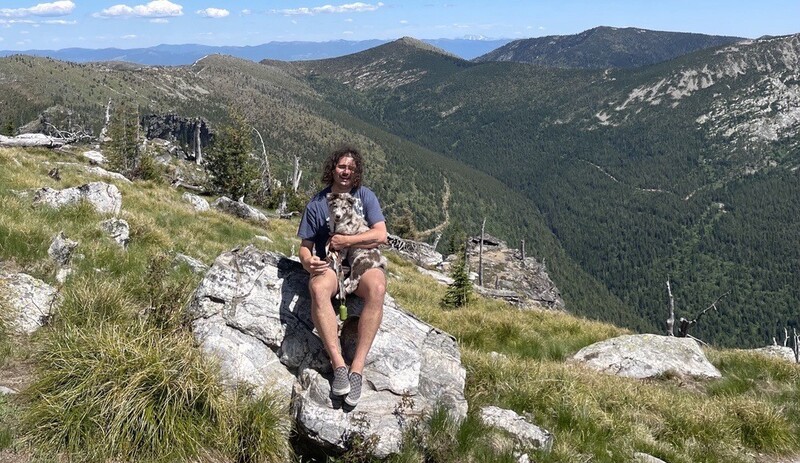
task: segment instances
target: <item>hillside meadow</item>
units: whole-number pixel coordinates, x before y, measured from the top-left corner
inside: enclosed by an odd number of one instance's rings
[[[61,189],[100,179],[88,176],[77,149],[63,151],[0,149],[0,270],[25,272],[58,287],[63,300],[48,325],[29,337],[16,336],[0,322],[0,384],[14,384],[22,393],[0,397],[0,461],[226,461],[249,462],[310,461],[292,445],[291,418],[270,394],[255,396],[246,390],[225,391],[219,386],[216,367],[201,356],[180,314],[201,277],[172,262],[177,251],[210,263],[223,251],[248,244],[290,255],[295,250],[297,221],[274,219],[262,227],[211,211],[196,214],[181,198],[181,192],[155,181],[129,183],[113,181],[123,193],[123,217],[131,226],[131,244],[124,251],[98,230],[102,217],[86,204],[55,210],[31,206],[31,190],[45,186]],[[442,415],[421,418],[419,426],[409,432],[403,451],[389,459],[395,462],[517,462],[510,445],[478,421],[476,412],[482,405],[495,405],[516,411],[556,435],[551,453],[527,452],[536,462],[630,462],[637,451],[671,462],[777,462],[800,453],[800,366],[741,351],[709,348],[705,352],[724,377],[717,381],[699,381],[667,375],[647,382],[604,375],[565,362],[581,347],[628,332],[614,326],[561,313],[518,310],[506,304],[479,298],[462,309],[443,310],[439,303],[446,289],[418,272],[413,264],[387,251],[390,259],[389,292],[405,310],[457,337],[466,371],[470,416],[461,424],[451,423]],[[60,231],[79,243],[74,274],[62,285],[57,285],[47,251],[53,237]],[[355,446],[348,454],[332,457],[328,461],[370,461],[364,447]],[[58,164],[62,180],[52,180],[46,173]]]

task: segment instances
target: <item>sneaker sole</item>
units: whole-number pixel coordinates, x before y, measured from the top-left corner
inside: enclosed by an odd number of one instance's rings
[[[349,396],[345,398],[344,401],[347,405],[354,407],[358,404],[359,400],[353,400],[352,402]]]
[[[349,385],[345,388],[341,389],[337,390],[338,389],[332,389],[332,394],[338,396],[342,396],[350,393],[350,387]]]

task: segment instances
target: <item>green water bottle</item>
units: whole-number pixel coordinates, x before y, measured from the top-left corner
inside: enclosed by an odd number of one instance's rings
[[[347,319],[347,308],[346,306],[343,302],[339,307],[339,319],[343,321]]]

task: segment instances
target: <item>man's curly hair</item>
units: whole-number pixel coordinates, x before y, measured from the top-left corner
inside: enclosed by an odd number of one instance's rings
[[[363,174],[363,159],[361,155],[355,148],[349,146],[345,146],[336,150],[330,154],[325,162],[321,179],[323,183],[328,186],[332,186],[334,179],[333,174],[336,166],[342,157],[351,157],[355,163],[355,170],[352,175],[353,177],[353,188],[357,188],[361,186]]]

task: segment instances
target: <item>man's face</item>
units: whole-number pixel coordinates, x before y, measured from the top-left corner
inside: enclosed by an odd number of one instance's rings
[[[340,157],[335,166],[333,174],[333,186],[337,187],[337,189],[344,191],[349,191],[353,186],[356,165],[355,160],[351,157],[346,155],[341,157]]]

